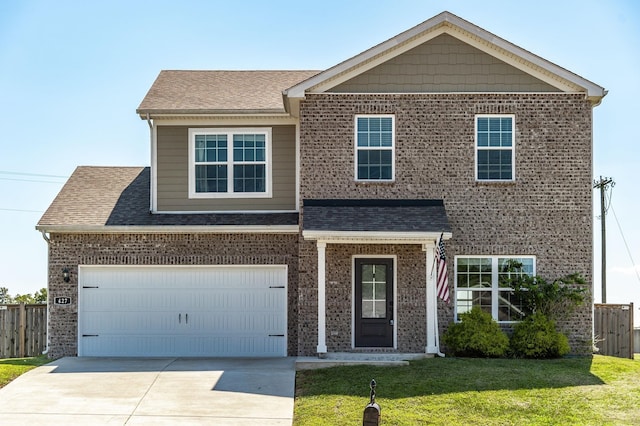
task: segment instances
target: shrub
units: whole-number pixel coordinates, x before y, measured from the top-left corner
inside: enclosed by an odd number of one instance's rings
[[[499,357],[504,356],[509,346],[509,341],[507,335],[502,331],[497,323],[492,318],[490,314],[484,312],[478,307],[474,307],[471,311],[460,315],[461,322],[457,323],[452,323],[443,337],[443,341],[454,356],[481,357]]]
[[[527,317],[514,327],[514,332],[511,338],[510,345],[510,350],[513,355],[517,357],[530,358],[556,358],[567,354],[570,350],[567,337],[556,330],[554,321],[540,313],[536,313]]]
[[[566,316],[585,301],[586,287],[586,281],[580,274],[574,273],[550,282],[539,276],[530,276],[522,272],[522,263],[513,260],[506,263],[504,272],[511,272],[515,274],[504,274],[502,279],[504,287],[511,287],[514,293],[521,301],[525,316],[540,312],[550,318],[559,319]]]

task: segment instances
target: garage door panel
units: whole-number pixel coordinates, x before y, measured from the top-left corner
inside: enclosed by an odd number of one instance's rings
[[[286,356],[286,266],[261,266],[189,267],[80,267],[79,356]]]
[[[184,306],[188,299],[188,296],[184,294],[184,290],[173,289],[151,290],[141,290],[134,288],[90,288],[82,290],[84,294],[83,301],[85,311],[98,311],[102,310],[117,311],[132,311],[136,310],[145,312],[161,310],[175,310],[177,306],[180,307]]]
[[[147,335],[108,336],[86,337],[85,350],[89,353],[99,353],[99,355],[85,355],[89,356],[105,356],[118,357],[124,355],[133,357],[166,356],[192,357],[196,356],[211,357],[278,357],[283,356],[282,351],[283,337],[270,337],[250,335],[244,336],[231,335],[209,336],[197,336],[193,337],[181,335],[173,335],[155,336]]]
[[[165,334],[179,330],[180,325],[177,319],[180,314],[171,312],[148,312],[144,313],[136,312],[106,312],[94,312],[86,316],[86,321],[83,322],[83,334],[98,334],[102,335],[110,334],[117,335],[125,333]]]
[[[229,315],[224,312],[201,312],[203,313],[189,314],[188,325],[185,329],[186,333],[197,334],[205,330],[218,334],[241,335],[257,335],[282,334],[286,328],[286,324],[284,320],[274,316],[272,312],[253,312],[249,314],[239,315]]]

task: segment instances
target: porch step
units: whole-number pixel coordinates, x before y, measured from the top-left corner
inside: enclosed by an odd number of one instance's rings
[[[327,353],[325,358],[313,357],[297,357],[295,365],[297,370],[304,370],[326,368],[338,366],[366,365],[371,366],[404,366],[409,365],[409,360],[411,360],[434,357],[428,354],[381,353],[348,353]]]

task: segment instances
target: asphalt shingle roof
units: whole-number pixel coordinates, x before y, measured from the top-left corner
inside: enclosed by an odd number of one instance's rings
[[[162,70],[137,109],[137,114],[205,113],[262,112],[285,113],[282,91],[319,73],[321,71],[196,71]]]
[[[83,226],[97,227],[138,226],[202,226],[225,225],[298,225],[298,213],[276,213],[272,214],[256,213],[235,214],[231,213],[201,214],[151,214],[149,210],[150,190],[150,169],[146,167],[89,167],[83,166],[77,168],[54,200],[37,225],[38,229],[62,226],[74,227]]]
[[[314,231],[359,231],[382,232],[451,232],[444,205],[443,200],[417,200],[413,199],[401,200],[378,200],[374,199],[352,200],[320,200],[308,199],[303,201],[303,229]]]

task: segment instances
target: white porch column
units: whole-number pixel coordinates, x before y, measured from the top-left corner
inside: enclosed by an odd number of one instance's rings
[[[326,338],[326,242],[317,241],[318,263],[318,334],[318,338],[317,353],[322,356],[322,355],[327,353]]]
[[[425,258],[426,264],[426,341],[427,345],[424,351],[429,354],[435,354],[439,353],[437,307],[437,294],[436,290],[437,274],[437,266],[434,262],[435,258],[435,242],[423,243],[423,250],[426,254]]]

